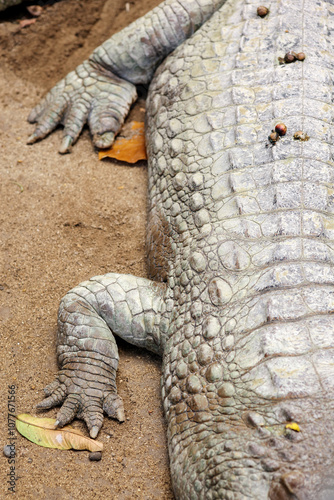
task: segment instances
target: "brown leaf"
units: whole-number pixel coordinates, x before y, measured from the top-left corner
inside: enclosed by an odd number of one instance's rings
[[[35,23],[37,19],[35,18],[33,19],[28,19],[22,20],[19,22],[20,28],[23,28]]]
[[[44,8],[38,5],[31,5],[26,7],[27,11],[33,16],[38,17],[42,14]]]
[[[59,428],[55,428],[56,419],[48,418],[42,418],[34,417],[28,414],[19,414],[16,419],[16,427],[19,433],[31,441],[39,445],[44,447],[62,449],[88,450],[92,452],[103,450],[103,443],[94,440],[86,436],[80,431],[69,425]]]
[[[111,148],[107,150],[99,150],[99,157],[100,160],[106,157],[114,158],[129,163],[135,163],[140,160],[147,159],[145,143],[145,137],[144,122],[139,122],[133,121],[124,126]]]

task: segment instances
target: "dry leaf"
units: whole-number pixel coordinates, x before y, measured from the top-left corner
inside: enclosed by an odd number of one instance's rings
[[[16,419],[16,427],[19,433],[31,441],[39,445],[44,447],[62,449],[88,450],[92,452],[103,450],[103,443],[97,441],[85,436],[82,432],[69,425],[59,428],[55,428],[56,419],[48,418],[42,418],[34,417],[28,414],[19,414]]]
[[[44,8],[38,5],[30,5],[32,6],[27,6],[26,8],[30,14],[36,17],[39,17],[42,13]]]
[[[298,424],[294,422],[292,422],[288,424],[287,423],[285,427],[288,429],[294,430],[295,431],[300,432],[300,428]]]
[[[23,28],[33,24],[36,22],[37,18],[32,18],[34,19],[28,19],[22,20],[19,22],[20,28]]]
[[[145,140],[144,122],[139,122],[133,121],[124,126],[111,148],[107,150],[99,150],[99,157],[100,160],[106,157],[114,158],[129,163],[135,163],[140,160],[147,159],[146,153]]]

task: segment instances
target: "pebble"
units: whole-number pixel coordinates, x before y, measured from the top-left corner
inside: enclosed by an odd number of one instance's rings
[[[92,461],[100,461],[102,457],[102,452],[100,451],[95,451],[97,452],[93,452],[89,453],[89,460]]]
[[[10,458],[14,456],[15,456],[15,449],[13,454],[11,448],[11,446],[10,445],[6,445],[3,449],[3,453],[5,457]]]

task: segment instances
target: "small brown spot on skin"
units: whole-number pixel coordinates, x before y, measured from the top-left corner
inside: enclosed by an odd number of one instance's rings
[[[303,52],[299,52],[301,53],[297,53],[295,57],[296,57],[297,60],[302,61],[304,60],[306,56],[305,55]]]
[[[263,6],[259,6],[257,9],[257,15],[262,18],[263,18],[269,13],[269,9],[267,7]]]
[[[298,61],[302,61],[306,58],[305,53],[301,52],[299,53],[293,52],[295,51],[290,51],[285,54],[284,58],[280,57],[278,57],[278,60],[280,64],[289,64],[294,62],[298,60]]]
[[[296,59],[295,54],[291,52],[287,52],[284,57],[284,62],[289,64],[290,63],[294,62]]]
[[[295,139],[293,140],[308,141],[310,137],[304,132],[300,130],[296,132],[295,131],[293,138]]]
[[[283,123],[277,123],[275,127],[275,132],[280,136],[284,136],[286,134],[287,130],[287,128],[285,124]]]
[[[276,132],[272,132],[268,137],[269,141],[273,144],[275,144],[279,139],[279,134]]]

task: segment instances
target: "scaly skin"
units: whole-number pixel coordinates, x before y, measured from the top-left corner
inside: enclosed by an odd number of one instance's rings
[[[58,358],[62,369],[41,407],[49,407],[66,400],[57,418],[62,426],[76,415],[85,419],[92,435],[96,436],[103,419],[102,410],[122,420],[122,401],[116,393],[117,348],[112,333],[163,355],[162,393],[166,418],[173,487],[177,499],[328,500],[334,498],[333,470],[334,346],[334,278],[332,100],[334,58],[331,37],[333,8],[330,1],[278,0],[267,3],[271,13],[263,20],[256,15],[257,3],[251,0],[229,0],[192,36],[161,64],[151,84],[147,106],[147,141],[149,161],[149,210],[148,233],[149,271],[153,281],[114,274],[94,278],[70,291],[61,302],[59,317]],[[125,33],[138,39],[137,66],[122,56],[125,42],[122,33],[97,49],[89,61],[98,72],[104,68],[134,84],[145,74],[148,80],[165,51],[150,50],[157,32],[163,37],[155,23],[155,36],[142,37],[141,27],[158,16],[151,13]],[[287,124],[287,135],[271,147],[266,139],[277,121]],[[280,66],[278,61],[288,50],[305,51],[306,61]],[[55,94],[50,93],[43,106],[44,122],[50,122],[49,110]],[[210,4],[213,12],[220,5],[204,2],[191,10],[192,19]],[[185,21],[178,42],[193,32],[194,23]],[[311,137],[308,142],[293,141],[293,133],[301,129]],[[162,27],[165,33],[180,26],[170,18]],[[74,112],[69,123],[82,123],[83,117]],[[285,427],[290,423],[299,423],[300,433]],[[180,3],[169,1],[161,9],[176,8]],[[143,68],[143,53],[151,61]],[[80,83],[73,77],[73,84],[82,92]],[[64,86],[64,98],[71,102]],[[121,48],[118,56],[113,43]]]

